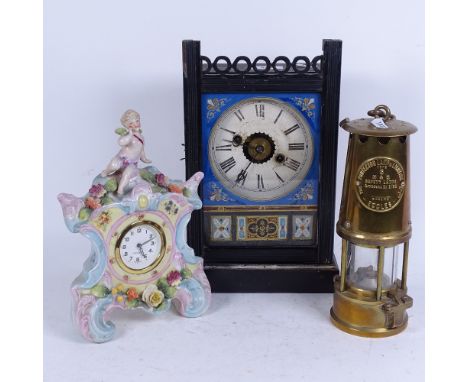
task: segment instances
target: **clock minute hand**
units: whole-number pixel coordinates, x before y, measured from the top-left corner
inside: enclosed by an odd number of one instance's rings
[[[137,246],[141,247],[151,241],[154,240],[154,237],[152,237],[146,241],[142,243],[137,245]]]

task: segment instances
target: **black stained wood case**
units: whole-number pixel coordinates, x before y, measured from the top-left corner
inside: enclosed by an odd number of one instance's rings
[[[282,56],[271,59],[263,55],[253,58],[219,56],[211,59],[200,54],[200,41],[188,40],[182,42],[183,68],[186,178],[198,171],[206,173],[199,192],[204,204],[202,210],[194,212],[188,228],[188,242],[198,256],[203,257],[206,272],[214,292],[333,292],[333,278],[338,272],[333,253],[336,169],[342,41],[325,39],[320,55],[289,58]],[[297,117],[298,123],[282,130],[277,120]],[[258,194],[247,189],[248,182],[258,188]],[[225,144],[216,146],[216,131],[220,131],[219,139]],[[259,150],[260,160],[256,153],[249,154],[252,147]],[[246,167],[251,173],[246,184]],[[264,196],[269,192],[274,195],[271,200]],[[253,129],[257,117],[259,128]],[[268,178],[273,172],[278,179]]]

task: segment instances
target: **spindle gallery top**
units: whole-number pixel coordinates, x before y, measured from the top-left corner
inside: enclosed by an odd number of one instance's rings
[[[352,120],[352,121],[347,118],[340,122],[340,126],[345,130],[353,134],[378,137],[388,137],[407,136],[416,132],[417,128],[412,124],[408,122],[397,120],[395,115],[392,114],[387,105],[377,105],[374,109],[369,111],[368,115],[374,118],[363,118]]]

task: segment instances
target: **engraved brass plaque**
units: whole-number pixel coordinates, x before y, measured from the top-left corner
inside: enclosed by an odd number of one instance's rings
[[[386,212],[392,210],[398,205],[402,198],[404,193],[406,184],[405,179],[405,173],[401,164],[394,159],[386,157],[375,157],[367,160],[362,163],[358,170],[355,184],[356,186],[356,192],[359,200],[364,207],[375,212]]]

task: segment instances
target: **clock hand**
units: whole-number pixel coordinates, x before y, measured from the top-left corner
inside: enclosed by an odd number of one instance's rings
[[[245,181],[247,174],[247,170],[251,164],[253,162],[249,162],[249,163],[245,169],[241,170],[237,177],[235,182],[238,183],[242,182],[240,181]]]
[[[138,245],[141,247],[151,241],[154,240],[154,237],[151,237],[150,239]]]
[[[147,258],[147,256],[143,251],[142,246],[143,245],[139,244],[137,246],[141,255],[143,256],[141,257]]]
[[[145,257],[146,259],[147,255],[145,255],[142,248],[142,244],[140,243],[139,243],[136,245],[138,249],[140,254],[144,257]]]
[[[283,178],[281,178],[281,176],[274,170],[273,170],[276,176],[281,182],[282,183],[284,183],[285,182]]]

